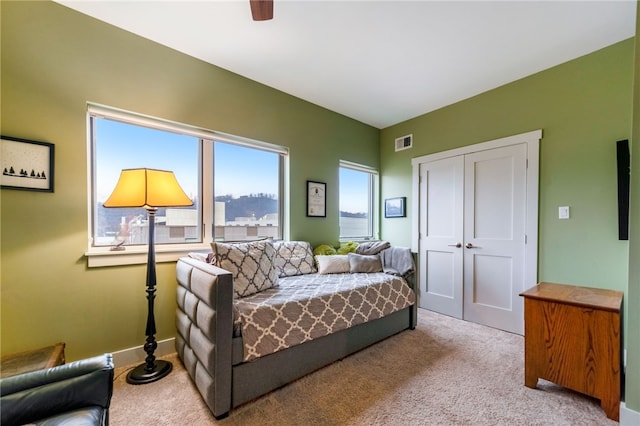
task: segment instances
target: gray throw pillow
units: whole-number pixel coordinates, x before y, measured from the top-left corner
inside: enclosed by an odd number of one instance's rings
[[[279,241],[274,243],[274,247],[276,252],[274,262],[277,276],[282,277],[316,273],[317,271],[311,246],[309,242],[301,241]]]
[[[240,298],[251,295],[275,286],[277,282],[277,277],[274,265],[275,250],[271,241],[258,241],[246,243],[212,243],[211,263],[232,273],[234,282],[234,291],[235,297]]]
[[[390,243],[386,241],[370,241],[364,242],[359,244],[355,251],[357,254],[368,255],[374,255],[380,253],[381,251],[390,247]]]
[[[350,273],[367,273],[382,272],[383,270],[381,261],[379,255],[364,255],[349,253],[348,257],[350,268]]]

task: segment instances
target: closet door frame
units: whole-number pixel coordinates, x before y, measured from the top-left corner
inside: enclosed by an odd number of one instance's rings
[[[524,268],[524,290],[537,284],[538,254],[538,226],[539,186],[539,147],[542,136],[542,129],[537,130],[436,153],[412,158],[412,227],[411,248],[414,253],[420,253],[421,230],[420,225],[420,207],[422,203],[420,191],[420,165],[426,163],[447,158],[503,147],[519,144],[526,144],[527,150],[526,193],[525,253]],[[421,284],[419,293],[423,291],[422,286],[421,271],[422,265],[418,265],[417,282]]]

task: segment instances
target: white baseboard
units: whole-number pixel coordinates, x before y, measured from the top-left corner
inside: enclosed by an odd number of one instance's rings
[[[640,412],[627,408],[625,402],[621,402],[620,407],[620,426],[636,426],[640,425]],[[626,372],[627,360],[627,352],[626,348],[623,352],[623,371]]]
[[[114,364],[116,368],[139,364],[145,361],[146,355],[143,345],[115,352],[112,352]],[[156,357],[164,356],[176,352],[175,345],[175,338],[170,338],[157,342],[157,347],[154,353]]]
[[[620,409],[620,426],[635,426],[640,425],[640,412],[627,408],[624,402],[621,402]]]

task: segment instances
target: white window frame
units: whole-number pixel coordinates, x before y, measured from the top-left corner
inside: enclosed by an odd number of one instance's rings
[[[114,120],[130,124],[189,135],[200,139],[201,161],[198,166],[201,191],[202,218],[201,225],[202,243],[177,243],[167,244],[155,243],[156,263],[174,261],[191,252],[205,253],[211,251],[211,243],[214,239],[214,150],[215,141],[229,143],[272,152],[280,155],[279,213],[282,238],[288,238],[289,212],[288,194],[289,194],[288,148],[282,146],[217,132],[93,103],[89,103],[87,111],[87,157],[88,171],[87,176],[88,228],[88,248],[85,253],[90,267],[136,264],[143,264],[147,262],[148,245],[128,245],[124,251],[112,251],[110,247],[93,246],[94,184],[94,159],[91,123],[92,117],[96,117]]]
[[[378,170],[372,167],[344,160],[339,160],[339,168],[345,168],[370,174],[370,189],[369,212],[370,210],[369,226],[371,234],[370,236],[364,236],[360,238],[348,237],[343,237],[339,234],[339,242],[356,241],[367,241],[379,239],[379,208],[376,207],[379,206],[379,174]]]

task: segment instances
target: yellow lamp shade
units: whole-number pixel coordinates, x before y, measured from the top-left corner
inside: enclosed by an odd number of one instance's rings
[[[142,207],[147,208],[193,206],[192,200],[185,193],[180,186],[173,172],[154,169],[141,168],[137,169],[123,169],[113,192],[104,203],[104,207]]]

